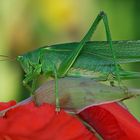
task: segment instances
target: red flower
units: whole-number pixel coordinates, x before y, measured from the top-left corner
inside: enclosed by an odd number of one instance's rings
[[[62,109],[59,114],[55,112],[55,107],[46,103],[39,107],[36,107],[33,102],[25,105],[18,107],[7,112],[5,116],[0,118],[0,140],[57,140],[97,140],[93,133],[89,132],[81,123],[78,119],[66,113]],[[140,125],[138,121],[125,109],[117,103],[110,103],[112,104],[107,104],[88,108],[80,113],[79,114],[80,117],[87,122],[106,140],[140,140]],[[15,104],[16,102],[12,101],[7,103],[0,103],[0,110],[7,108]]]
[[[80,117],[91,125],[105,140],[140,140],[140,123],[125,109],[120,105],[116,103],[109,103],[111,104],[106,104],[98,106],[95,106],[88,108],[80,113],[79,115]]]
[[[50,105],[46,103],[39,107],[36,107],[34,103],[30,103],[13,109],[7,112],[5,116],[0,118],[0,140],[86,140],[97,140],[93,133],[89,132],[81,122],[76,118],[70,115],[69,115],[62,110],[58,113],[56,113],[54,105]],[[0,110],[2,110],[11,106],[15,104],[14,100],[13,102],[5,103],[0,103]]]

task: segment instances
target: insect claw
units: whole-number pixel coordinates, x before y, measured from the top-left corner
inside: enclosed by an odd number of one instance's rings
[[[60,107],[56,107],[56,109],[55,110],[57,114],[60,112]]]
[[[22,81],[23,85],[26,85],[26,81],[24,80]]]

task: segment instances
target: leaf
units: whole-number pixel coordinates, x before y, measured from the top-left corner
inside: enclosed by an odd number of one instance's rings
[[[128,87],[128,91],[126,94],[126,89],[125,89],[118,87],[114,87],[103,84],[95,81],[91,79],[85,78],[70,78],[66,77],[68,78],[63,78],[59,79],[59,96],[60,104],[61,108],[62,108],[69,112],[73,112],[76,113],[90,106],[93,106],[101,104],[107,104],[105,103],[120,101],[131,97],[140,95],[140,89],[129,89]],[[51,81],[49,81],[36,90],[35,95],[34,93],[34,98],[36,102],[36,104],[40,105],[45,102],[52,104],[55,104],[55,93],[54,95],[55,89],[55,81],[53,80]]]

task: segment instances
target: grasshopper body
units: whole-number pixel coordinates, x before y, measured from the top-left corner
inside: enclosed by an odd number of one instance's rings
[[[36,81],[38,79],[39,75],[43,74],[46,78],[50,77],[54,77],[55,81],[55,91],[54,91],[56,98],[56,108],[60,111],[60,105],[58,91],[59,87],[58,83],[58,79],[64,77],[85,77],[92,78],[98,80],[107,80],[109,75],[111,74],[113,78],[110,79],[116,79],[120,86],[121,79],[136,78],[140,77],[139,72],[133,72],[125,71],[121,68],[120,64],[131,62],[135,62],[140,61],[140,41],[118,41],[112,42],[111,35],[108,22],[107,16],[102,10],[98,15],[90,28],[86,34],[83,38],[79,43],[71,43],[55,45],[40,48],[36,50],[23,55],[18,57],[17,59],[20,63],[26,74],[23,83],[26,87],[30,90],[31,94],[34,93]],[[89,42],[98,25],[102,19],[105,27],[107,42]]]
[[[100,76],[104,77],[104,79],[107,79],[108,74],[114,74],[114,79],[115,77],[115,67],[110,48],[109,49],[108,42],[104,41],[93,41],[91,42],[87,42],[84,47],[84,48],[78,58],[70,69],[67,73],[66,76],[80,77],[97,78],[100,80]],[[71,54],[74,49],[79,43],[66,43],[64,44],[60,44],[49,46],[43,47],[18,57],[17,59],[21,64],[22,67],[27,75],[29,74],[27,73],[33,72],[36,66],[40,66],[39,69],[40,73],[37,74],[39,74],[43,73],[47,75],[51,75],[49,70],[51,65],[55,65],[58,70],[61,64],[65,59],[67,57]],[[140,60],[140,40],[136,41],[113,41],[113,45],[116,56],[117,64],[124,64],[132,62],[139,62]],[[122,79],[132,78],[130,73],[125,72],[124,70],[120,69],[120,75]],[[137,74],[138,78],[140,75],[138,74]],[[42,59],[42,55],[44,56]]]

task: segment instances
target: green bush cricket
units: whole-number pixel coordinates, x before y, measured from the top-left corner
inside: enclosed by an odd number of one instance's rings
[[[121,79],[137,78],[140,77],[139,72],[133,72],[125,71],[121,68],[119,64],[131,62],[135,62],[140,61],[140,41],[116,41],[112,42],[111,35],[108,23],[107,15],[103,12],[100,12],[93,23],[89,30],[80,42],[76,43],[71,43],[61,44],[43,47],[33,51],[17,57],[17,59],[20,63],[25,73],[26,73],[25,78],[22,83],[30,90],[31,94],[35,91],[35,87],[36,81],[41,74],[45,75],[47,79],[49,77],[54,77],[55,83],[55,91],[54,91],[56,98],[56,110],[58,111],[60,108],[58,89],[59,85],[58,84],[58,79],[65,77],[86,77],[94,79],[100,81],[104,80],[108,80],[109,75],[112,75],[113,79],[117,80],[120,86]],[[102,19],[104,24],[106,33],[107,41],[99,42],[91,42],[90,40],[97,27]],[[97,73],[102,75],[96,75]],[[137,47],[132,47],[135,45]],[[133,56],[134,52],[136,54]],[[31,86],[28,84],[31,83]]]
[[[47,76],[51,76],[55,77],[55,86],[56,104],[56,110],[59,110],[60,106],[59,102],[58,87],[58,78],[63,77],[65,77],[70,69],[71,68],[78,57],[84,46],[87,41],[89,41],[92,36],[93,32],[94,33],[97,26],[101,20],[102,18],[104,23],[106,32],[107,40],[109,43],[110,48],[113,55],[114,64],[116,69],[117,79],[118,77],[118,82],[120,83],[119,73],[115,55],[113,50],[111,36],[108,24],[108,20],[106,15],[104,12],[100,12],[98,16],[96,18],[91,27],[87,33],[77,46],[77,47],[74,48],[70,55],[65,58],[61,63],[60,65],[58,61],[55,61],[55,64],[51,59],[53,58],[49,58],[46,54],[46,48],[43,48],[38,50],[32,54],[28,54],[24,56],[18,56],[18,59],[16,60],[20,61],[20,62],[23,67],[26,62],[26,68],[24,67],[24,69],[26,73],[26,77],[24,81],[23,80],[24,85],[27,85],[31,79],[32,81],[33,79],[32,86],[32,92],[34,91],[36,79],[41,73],[41,72]]]

